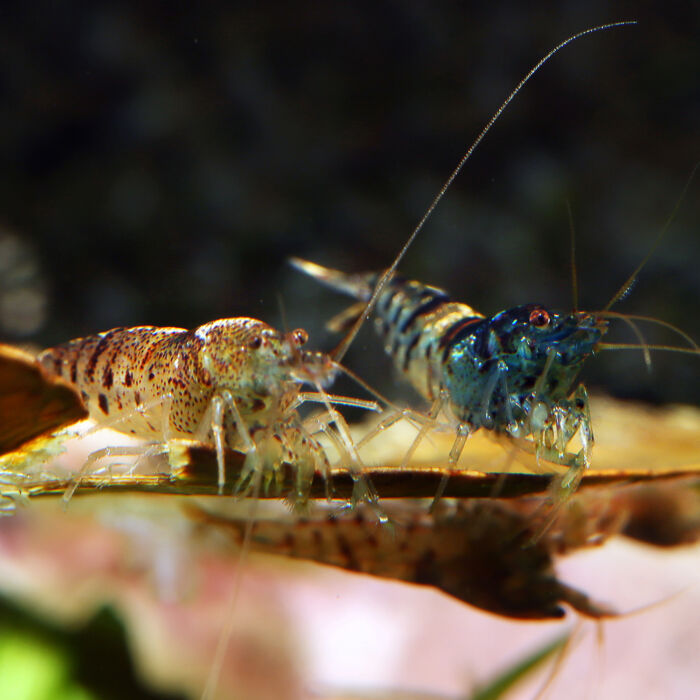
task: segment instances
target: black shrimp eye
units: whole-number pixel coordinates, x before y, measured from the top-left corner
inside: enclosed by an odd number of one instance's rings
[[[251,349],[257,349],[261,347],[262,343],[262,337],[260,336],[254,336],[248,343],[248,347]]]
[[[301,329],[296,329],[298,330],[293,331],[291,335],[294,343],[299,346],[304,345],[308,340],[308,334],[305,330]]]
[[[550,322],[550,317],[548,313],[543,309],[535,309],[531,311],[529,318],[529,323],[536,327],[543,327],[547,326]]]

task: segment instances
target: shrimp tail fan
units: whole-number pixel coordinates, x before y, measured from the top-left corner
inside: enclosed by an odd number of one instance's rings
[[[361,315],[371,295],[379,277],[378,273],[369,273],[349,274],[292,256],[289,261],[294,268],[312,277],[328,287],[359,300],[358,303],[354,304],[340,313],[327,322],[326,327],[333,332],[343,333],[350,329]]]

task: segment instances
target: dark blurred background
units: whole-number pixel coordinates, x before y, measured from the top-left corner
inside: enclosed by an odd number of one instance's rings
[[[118,325],[156,324],[192,327],[219,317],[250,315],[275,325],[308,328],[313,348],[330,349],[336,340],[323,330],[323,322],[346,302],[290,269],[285,258],[295,254],[351,271],[387,267],[468,144],[530,66],[562,39],[590,25],[637,18],[639,26],[601,33],[572,44],[545,66],[497,123],[407,255],[402,272],[446,289],[486,313],[533,300],[564,309],[572,306],[567,201],[574,212],[582,308],[601,308],[644,256],[672,210],[700,153],[700,4],[691,2],[565,2],[534,5],[506,1],[487,9],[481,3],[439,4],[406,1],[361,3],[285,2],[223,4],[155,3],[129,7],[118,2],[5,2],[0,15],[0,340],[44,346]],[[665,239],[618,310],[658,317],[700,338],[699,180],[695,179]],[[608,352],[589,364],[588,385],[622,397],[698,403],[700,364],[696,357],[656,353],[653,374],[646,372],[640,353]],[[364,332],[346,363],[393,397],[399,397],[376,339]],[[677,343],[675,338],[652,331],[651,340]]]

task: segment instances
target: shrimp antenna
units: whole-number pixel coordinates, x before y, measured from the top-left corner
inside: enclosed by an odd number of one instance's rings
[[[623,320],[630,319],[652,323],[666,328],[674,332],[684,339],[694,350],[700,352],[700,347],[691,336],[673,324],[659,319],[642,315],[627,314],[610,311],[595,312],[596,316],[618,318]]]
[[[535,73],[553,56],[560,50],[574,41],[587,35],[609,29],[637,24],[637,20],[632,20],[604,24],[584,30],[571,36],[552,49],[531,68],[488,121],[475,140],[464,154],[455,168],[445,182],[418,223],[389,268],[384,272],[376,286],[364,310],[344,339],[334,351],[334,359],[342,360],[349,346],[372,311],[379,295],[396,270],[399,264],[432,213],[477,147],[503,112],[514,98]]]
[[[650,374],[652,370],[651,353],[650,355],[649,345],[635,322],[630,318],[621,314],[616,317],[621,319],[628,325],[639,341],[638,347],[642,350],[644,362]]]
[[[372,387],[354,372],[345,366],[334,361],[333,366],[339,371],[345,374],[371,395],[379,402],[383,404],[394,413],[396,419],[403,418],[413,425],[419,425],[423,423],[422,416],[409,409],[399,407],[389,399]],[[375,402],[371,402],[377,405],[377,409],[366,407],[369,410],[375,410],[380,411],[379,407]]]
[[[613,296],[603,310],[607,311],[615,304],[627,295],[636,280],[638,275],[648,261],[658,248],[675,218],[684,199],[692,181],[700,165],[700,160],[694,166],[685,184],[681,193],[664,225],[654,241],[650,249],[633,272]]]
[[[285,303],[282,295],[278,292],[276,296],[277,298],[277,303],[279,310],[282,326],[283,331],[286,333],[289,331],[288,318]]]
[[[571,278],[572,290],[573,312],[578,311],[579,295],[579,287],[576,258],[576,234],[571,203],[569,199],[566,199],[567,213],[569,222],[570,238],[570,258]]]
[[[333,363],[333,367],[344,374],[349,377],[372,396],[380,402],[386,405],[387,407],[399,410],[392,402],[378,391],[372,387],[358,375],[348,368],[334,360]]]
[[[674,346],[650,344],[624,343],[606,343],[602,342],[597,344],[596,350],[637,350],[642,349],[647,351],[651,350],[668,351],[699,356],[700,352],[692,348],[686,348]]]

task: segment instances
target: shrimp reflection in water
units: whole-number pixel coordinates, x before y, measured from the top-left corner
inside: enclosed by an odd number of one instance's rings
[[[435,587],[462,601],[498,615],[519,619],[556,619],[564,616],[563,603],[584,615],[596,619],[614,615],[613,611],[557,579],[554,571],[552,553],[554,539],[542,539],[531,545],[531,513],[508,503],[485,499],[479,502],[459,503],[443,501],[435,512],[429,514],[406,503],[393,505],[389,511],[396,528],[391,531],[380,529],[358,509],[353,518],[340,519],[332,515],[317,514],[315,518],[289,523],[267,520],[258,520],[250,545],[251,551],[287,556],[321,563],[360,573]],[[244,537],[246,522],[193,509],[195,516],[209,523],[229,529],[239,544]]]

